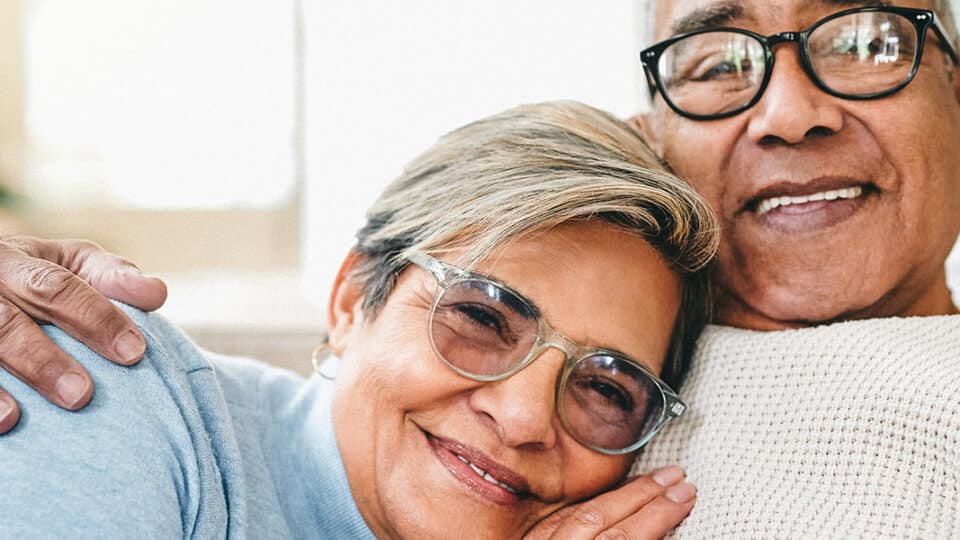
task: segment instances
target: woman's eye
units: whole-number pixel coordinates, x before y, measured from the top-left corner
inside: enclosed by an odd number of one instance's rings
[[[603,378],[593,377],[588,381],[589,389],[611,405],[626,412],[632,411],[634,406],[633,401],[628,393],[615,383]]]
[[[506,323],[503,319],[502,315],[494,310],[482,305],[476,304],[460,304],[456,306],[456,310],[463,315],[474,325],[494,331],[498,336],[505,337],[507,333]]]

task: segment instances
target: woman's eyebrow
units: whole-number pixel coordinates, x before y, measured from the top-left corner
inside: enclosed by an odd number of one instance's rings
[[[514,312],[526,318],[539,318],[541,315],[539,308],[534,302],[517,291],[495,276],[487,275],[471,271],[467,273],[470,277],[483,279],[491,283],[509,293],[499,299]]]

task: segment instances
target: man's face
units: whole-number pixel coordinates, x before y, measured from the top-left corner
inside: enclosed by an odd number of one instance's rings
[[[755,106],[735,116],[721,120],[695,121],[678,116],[657,96],[649,125],[653,145],[679,174],[691,180],[722,217],[723,238],[718,267],[720,322],[754,328],[772,328],[845,318],[938,313],[954,311],[945,282],[944,262],[960,230],[960,74],[936,45],[934,33],[928,32],[922,63],[913,82],[894,95],[874,100],[857,101],[835,98],[818,89],[801,68],[795,43],[775,47],[775,68],[763,97]],[[657,41],[671,36],[674,22],[700,12],[703,25],[741,27],[764,35],[804,29],[828,14],[851,7],[850,2],[795,0],[660,0],[657,5]],[[814,200],[771,209],[769,202],[785,196]],[[903,6],[930,8],[930,2],[902,2]],[[840,189],[844,198],[830,199]]]

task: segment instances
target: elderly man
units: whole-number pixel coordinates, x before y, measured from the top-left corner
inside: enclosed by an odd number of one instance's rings
[[[701,487],[698,505],[680,532],[682,537],[960,537],[960,319],[947,286],[944,263],[960,231],[960,82],[953,21],[947,2],[905,2],[893,8],[885,2],[783,0],[657,1],[654,45],[640,53],[654,94],[653,112],[636,120],[650,142],[681,176],[689,178],[720,214],[724,231],[716,278],[717,323],[750,331],[714,326],[703,336],[690,380],[683,389],[693,413],[645,453],[637,467],[677,461]]]
[[[635,467],[639,472],[664,463],[681,463],[699,488],[698,504],[678,532],[680,538],[960,538],[960,319],[947,286],[944,263],[960,231],[960,80],[954,23],[947,2],[868,2],[788,0],[660,0],[651,5],[656,43],[640,53],[654,99],[652,113],[635,119],[638,128],[675,171],[691,180],[717,211],[724,227],[715,280],[716,323],[703,334],[684,392],[691,413],[645,450]],[[586,502],[579,510],[586,529],[617,524],[616,509]]]
[[[725,227],[716,278],[717,323],[703,336],[685,392],[691,412],[643,454],[638,470],[678,461],[701,488],[697,506],[678,533],[683,537],[960,537],[960,320],[947,287],[944,262],[960,231],[960,86],[953,20],[946,2],[869,2],[785,0],[661,0],[655,4],[655,44],[641,53],[654,97],[652,113],[636,119],[637,126],[678,173],[690,179],[715,207]],[[131,328],[95,291],[55,267],[24,255],[5,264],[7,283],[51,283],[38,298],[25,286],[5,285],[0,315],[11,322],[0,328],[21,329],[42,360],[24,365],[12,340],[0,340],[0,360],[56,402],[68,408],[83,404],[57,398],[57,377],[66,369],[90,386],[81,369],[44,346],[14,305],[25,307],[28,315],[57,321],[118,362],[133,359],[111,346]],[[89,245],[65,257],[71,246],[19,238],[17,245],[25,254],[59,262],[89,278],[113,271],[104,254]],[[163,285],[125,273],[122,278],[94,283],[107,293],[153,306]],[[586,533],[616,527],[617,509],[587,502],[580,508]],[[105,335],[81,330],[99,318],[109,321]],[[67,316],[86,305],[87,319]]]

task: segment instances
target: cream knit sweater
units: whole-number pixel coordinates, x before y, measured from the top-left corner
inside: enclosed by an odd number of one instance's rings
[[[766,333],[713,326],[701,338],[690,375],[681,393],[690,407],[685,416],[656,437],[634,465],[636,473],[674,462],[682,465],[699,490],[696,507],[677,532],[680,539],[705,538],[915,538],[960,539],[960,316],[855,321],[809,329]]]

